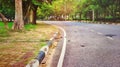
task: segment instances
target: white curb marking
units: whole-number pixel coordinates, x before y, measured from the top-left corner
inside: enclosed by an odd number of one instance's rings
[[[60,28],[58,29],[61,29],[63,31],[64,35],[63,40],[64,40],[62,49],[60,57],[58,62],[57,67],[62,67],[65,54],[66,50],[66,32],[62,27],[55,25],[53,25]],[[60,24],[61,24],[61,23],[60,22]]]
[[[66,48],[66,34],[65,30],[61,27],[58,27],[63,31],[64,35],[64,39],[63,37],[64,40],[62,49],[60,57],[58,62],[57,67],[62,67],[65,54]]]

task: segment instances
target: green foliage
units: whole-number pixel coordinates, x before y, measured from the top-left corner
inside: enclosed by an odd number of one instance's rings
[[[4,14],[8,19],[13,19],[15,14],[15,7],[14,0],[0,0],[0,12]]]
[[[69,14],[70,15],[74,13],[76,9],[75,9],[77,1],[77,0],[76,1],[68,0],[63,1],[65,0],[55,0],[57,1],[52,1],[52,4],[44,3],[42,4],[38,10],[38,13],[37,11],[39,18],[43,19],[44,18],[48,19],[46,17],[54,16],[54,18],[57,18],[55,19],[59,18],[59,19],[64,17],[69,16],[70,18]],[[64,18],[64,19],[65,19],[66,18]]]
[[[48,16],[49,16],[53,13],[53,9],[51,4],[44,3],[40,6],[39,7],[37,13],[38,18],[44,19],[45,18]]]
[[[40,4],[44,1],[40,0],[32,0],[32,3],[35,5],[42,5]]]
[[[80,0],[77,5],[76,8],[77,9],[76,13],[80,13],[81,19],[86,19],[84,18],[89,19],[91,19],[92,15],[92,11],[96,12],[95,13],[95,19],[105,18],[103,19],[107,18],[105,17],[109,18],[107,17],[116,18],[119,16],[120,19],[120,10],[119,12],[120,8],[119,9],[120,4],[120,0]],[[119,2],[119,5],[118,4]]]
[[[26,16],[28,11],[26,10],[30,10],[32,9],[33,11],[36,7],[36,6],[38,7],[37,14],[38,19],[47,19],[52,16],[56,19],[59,18],[60,18],[66,19],[67,15],[69,19],[77,18],[80,19],[91,19],[92,15],[92,12],[94,9],[95,13],[95,17],[96,19],[109,17],[114,18],[120,18],[120,6],[119,8],[120,4],[120,0],[23,0],[23,15]],[[12,19],[14,18],[15,13],[15,9],[14,0],[0,0],[0,12],[2,12],[7,18]],[[30,5],[30,9],[29,9],[25,9],[29,7]]]

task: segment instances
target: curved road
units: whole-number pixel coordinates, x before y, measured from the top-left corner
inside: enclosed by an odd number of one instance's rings
[[[92,24],[77,22],[69,22],[55,21],[53,22],[45,22],[47,23],[61,26],[66,30],[67,34],[67,42],[66,51],[63,63],[63,67],[120,67],[120,26],[114,25],[97,24]]]

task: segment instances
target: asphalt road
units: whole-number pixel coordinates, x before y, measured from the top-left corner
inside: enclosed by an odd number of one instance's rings
[[[67,35],[66,39],[67,37],[67,44],[66,51],[63,64],[63,67],[120,67],[120,26],[114,25],[97,24],[93,24],[77,22],[67,22],[55,21],[53,22],[46,22],[48,23],[61,26],[66,30]]]

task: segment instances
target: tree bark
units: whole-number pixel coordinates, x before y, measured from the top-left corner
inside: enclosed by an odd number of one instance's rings
[[[15,0],[15,18],[13,26],[13,30],[22,30],[24,27],[23,17],[22,4],[22,0]]]
[[[33,10],[30,10],[30,15],[29,20],[30,18],[30,23],[32,23],[33,19]]]
[[[80,11],[79,15],[79,19],[81,22],[82,17],[82,13]]]
[[[23,1],[23,16],[24,24],[26,24],[30,23],[30,19],[29,16],[30,18],[30,14],[32,3],[32,1],[30,0],[26,0],[28,1]]]
[[[92,13],[92,21],[95,21],[95,13],[93,8]]]
[[[37,14],[37,10],[38,6],[34,5],[33,8],[34,6],[33,13],[33,17],[32,24],[36,24]]]
[[[0,16],[3,22],[6,29],[8,29],[8,21],[6,17],[1,13],[0,12]]]
[[[26,14],[23,16],[24,20],[24,24],[28,24],[30,21],[30,17],[29,19],[30,15],[30,7],[28,7]]]

